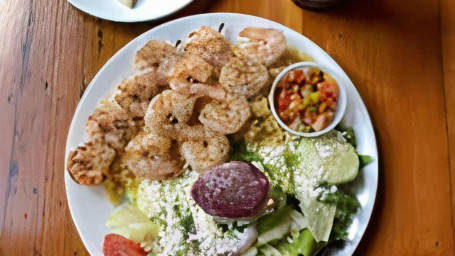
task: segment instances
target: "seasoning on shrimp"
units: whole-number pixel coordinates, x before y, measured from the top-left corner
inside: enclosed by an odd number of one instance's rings
[[[247,27],[240,32],[237,40],[236,45],[246,51],[246,56],[247,54],[250,59],[254,59],[258,61],[268,67],[274,63],[285,51],[287,47],[287,42],[285,37],[282,32],[275,29],[265,28]]]
[[[279,83],[277,89],[275,103],[278,115],[283,122],[292,129],[301,132],[312,132],[322,130],[328,126],[333,120],[336,112],[338,99],[338,87],[336,81],[328,74],[316,68],[309,69],[295,69],[287,73]]]
[[[210,64],[214,66],[217,71],[219,72],[233,54],[232,51],[232,46],[228,39],[221,34],[217,31],[207,26],[204,26],[191,32],[188,37],[185,43],[184,48],[185,51],[191,53],[196,54],[200,56],[206,61]]]
[[[246,55],[246,51],[242,49],[235,49],[235,56],[231,58],[227,64],[221,70],[219,81],[222,87],[229,92],[249,98],[257,94],[260,90],[266,86],[269,79],[268,69],[254,58],[250,58],[250,56]]]
[[[205,135],[201,138],[195,139],[191,139],[183,142],[180,147],[180,152],[188,164],[191,166],[192,170],[202,173],[207,170],[219,164],[224,163],[228,159],[230,147],[229,141],[226,136],[220,133],[214,132],[207,130],[202,126],[197,126],[201,131],[199,132]]]
[[[209,81],[213,74],[213,66],[208,63],[201,57],[195,54],[188,53],[184,53],[178,62],[174,66],[171,72],[170,81],[170,88],[180,94],[195,97],[207,96],[219,100],[223,100],[225,96],[224,90],[216,83],[210,83],[213,81]]]
[[[151,40],[143,47],[137,52],[134,63],[136,69],[142,71],[146,70],[155,72],[157,76],[157,81],[160,85],[167,84],[169,79],[170,71],[179,58],[176,50],[174,46],[164,41],[156,40]]]
[[[164,180],[176,176],[182,172],[183,162],[178,155],[178,149],[175,143],[169,138],[158,136],[154,134],[145,132],[140,132],[137,136],[133,138],[125,148],[125,153],[122,157],[122,162],[124,162],[128,169],[134,172],[137,177],[141,178],[145,178],[153,180]]]
[[[234,95],[229,94],[226,98],[226,100],[221,102],[214,101],[206,105],[202,110],[199,116],[199,120],[204,126],[213,131],[218,132],[222,134],[232,134],[240,130],[240,129],[245,123],[251,115],[251,111],[248,102],[246,98],[242,96]]]
[[[154,97],[150,103],[144,117],[145,124],[144,129],[147,132],[174,139],[178,137],[178,132],[190,118],[195,104],[195,98],[190,98],[170,90],[166,90]]]
[[[150,102],[152,98],[165,89],[166,87],[158,84],[158,75],[154,71],[150,71],[144,73],[125,80],[118,86],[118,92],[115,96],[115,101],[130,115],[134,118],[143,118]]]

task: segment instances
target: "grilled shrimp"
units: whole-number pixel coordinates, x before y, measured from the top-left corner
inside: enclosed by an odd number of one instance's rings
[[[110,166],[117,154],[122,152],[129,141],[137,132],[137,127],[131,118],[117,103],[106,100],[102,100],[92,115],[89,116],[86,125],[86,132],[88,140],[84,145],[76,148],[76,150],[71,152],[68,158],[68,163],[67,168],[72,178],[79,184],[90,185],[99,184],[103,179],[103,174],[108,174]]]
[[[140,70],[151,69],[156,72],[157,76],[157,81],[161,84],[167,84],[169,76],[169,72],[178,59],[178,55],[175,47],[171,45],[164,41],[156,40],[151,40],[143,47],[137,52],[135,59],[135,65],[136,69]]]
[[[224,99],[225,93],[223,89],[216,85],[211,85],[209,80],[213,74],[213,66],[197,55],[193,54],[186,54],[175,64],[171,73],[170,84],[171,89],[188,96],[194,96],[198,97],[202,96],[206,96],[220,100]]]
[[[220,102],[214,101],[206,105],[202,110],[199,116],[199,121],[206,127],[213,131],[218,132],[224,134],[231,134],[237,132],[243,126],[250,116],[251,112],[248,102],[245,97],[241,96],[233,95],[228,95],[225,101]]]
[[[129,141],[138,131],[134,121],[130,117],[125,110],[120,107],[117,103],[106,100],[102,100],[92,115],[89,116],[86,125],[86,133],[88,136],[89,141],[94,140],[100,140],[105,142],[106,144],[117,152],[121,152]]]
[[[229,62],[222,68],[219,80],[222,87],[231,93],[237,94],[248,98],[255,95],[268,83],[269,75],[266,67],[260,63],[246,55],[245,51],[238,49],[235,52],[235,57],[231,58]]]
[[[185,43],[184,47],[184,51],[201,56],[204,60],[216,68],[219,72],[221,69],[233,54],[232,51],[232,45],[227,38],[217,31],[207,26],[204,26],[190,33]]]
[[[222,163],[227,161],[230,148],[229,142],[226,136],[222,134],[205,130],[205,128],[201,126],[197,127],[201,129],[199,134],[203,134],[206,135],[202,138],[193,139],[183,142],[180,146],[180,152],[186,161],[191,167],[194,170],[201,173],[210,168],[214,166]]]
[[[96,139],[85,143],[83,146],[76,147],[76,150],[71,152],[68,158],[67,168],[73,180],[79,184],[86,185],[95,185],[101,183],[103,179],[103,174],[108,172],[110,166],[113,161],[116,154],[114,150],[107,145],[104,140]]]
[[[149,105],[144,118],[145,124],[144,130],[156,134],[159,136],[164,136],[170,138],[177,138],[179,131],[191,117],[196,99],[187,97],[170,90],[166,90],[153,98]]]
[[[165,87],[158,84],[156,72],[151,71],[133,77],[129,79],[123,81],[118,87],[119,93],[115,95],[115,101],[127,112],[133,117],[138,117],[142,118],[145,114],[147,108],[152,98],[163,90]]]
[[[287,47],[286,39],[282,32],[274,29],[247,27],[240,32],[236,44],[236,46],[241,48],[245,50],[247,54],[250,58],[259,60],[263,65],[269,66],[272,64],[283,54]]]
[[[137,177],[150,179],[153,180],[161,180],[176,176],[182,172],[183,160],[178,155],[178,149],[174,143],[169,139],[171,138],[161,137],[151,133],[141,132],[134,138],[130,142],[125,149],[125,153],[122,157],[122,161],[128,169],[135,173]]]

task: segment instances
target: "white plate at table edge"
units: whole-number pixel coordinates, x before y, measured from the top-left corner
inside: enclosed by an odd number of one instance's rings
[[[121,3],[117,0],[66,0],[71,4],[78,9],[93,16],[103,19],[118,22],[141,22],[159,19],[175,13],[190,4],[193,0],[168,0],[164,1],[154,0],[139,0],[134,8],[129,8]]]
[[[341,123],[353,128],[357,138],[357,151],[361,154],[372,156],[375,160],[360,171],[359,175],[350,187],[361,204],[361,209],[356,215],[349,229],[349,237],[350,241],[340,248],[331,247],[324,251],[324,255],[352,255],[359,243],[365,231],[371,216],[374,204],[378,182],[378,154],[373,127],[365,105],[355,87],[343,70],[331,57],[315,44],[302,35],[282,25],[263,18],[243,14],[225,13],[214,13],[191,16],[172,21],[156,27],[134,39],[115,54],[100,70],[88,86],[77,107],[68,134],[65,155],[65,168],[69,152],[74,149],[83,142],[85,123],[88,117],[94,110],[98,102],[107,96],[111,90],[123,80],[133,74],[133,62],[136,52],[150,39],[167,40],[174,44],[178,40],[183,40],[189,32],[204,25],[217,29],[224,22],[223,32],[231,41],[235,39],[239,31],[247,26],[268,27],[278,29],[284,33],[289,43],[313,57],[316,62],[335,73],[345,85],[348,99],[346,113]],[[79,234],[85,246],[91,255],[102,255],[102,247],[104,235],[110,232],[104,223],[115,208],[108,200],[102,185],[89,187],[76,184],[65,169],[65,183],[69,208]]]

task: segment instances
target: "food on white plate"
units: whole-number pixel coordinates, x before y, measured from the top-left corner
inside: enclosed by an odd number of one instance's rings
[[[115,234],[106,235],[104,251],[111,253],[149,253],[153,255],[314,255],[333,241],[348,241],[348,229],[359,205],[356,199],[344,191],[345,184],[356,178],[359,170],[359,156],[355,149],[355,138],[352,130],[337,129],[316,138],[296,137],[281,128],[271,112],[267,98],[274,77],[289,64],[312,59],[288,44],[285,37],[280,31],[267,28],[245,28],[233,44],[224,35],[209,27],[202,27],[190,33],[187,39],[176,47],[166,41],[152,40],[137,52],[134,64],[136,71],[135,75],[124,80],[106,99],[102,100],[87,122],[86,141],[69,154],[67,169],[77,183],[87,185],[104,184],[112,202],[119,205],[124,199],[129,202],[111,215],[106,224]],[[325,78],[324,82],[331,81],[324,74],[318,73],[315,78]],[[288,79],[293,84],[295,79]]]
[[[317,68],[298,68],[288,72],[279,82],[276,89],[274,102],[279,118],[290,128],[299,132],[316,132],[325,129],[334,119],[338,103],[338,86],[335,80],[327,73]]]
[[[130,8],[133,8],[135,5],[137,1],[138,0],[117,0],[121,3]]]

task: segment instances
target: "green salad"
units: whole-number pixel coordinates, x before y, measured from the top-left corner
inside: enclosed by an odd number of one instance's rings
[[[372,160],[367,157],[358,155],[355,149],[355,136],[351,129],[339,129],[315,138],[296,137],[286,133],[280,133],[281,140],[269,140],[267,136],[256,136],[254,140],[231,138],[231,152],[229,161],[242,161],[251,162],[267,176],[271,186],[269,210],[255,220],[221,223],[203,211],[194,201],[190,194],[191,187],[198,178],[199,173],[188,170],[180,177],[165,181],[142,180],[135,188],[127,190],[130,203],[113,214],[107,224],[115,232],[142,244],[145,249],[150,251],[149,255],[236,255],[242,251],[241,255],[314,255],[331,243],[347,241],[350,225],[355,214],[359,211],[360,205],[356,198],[343,190],[341,186],[355,179],[361,166]]]

